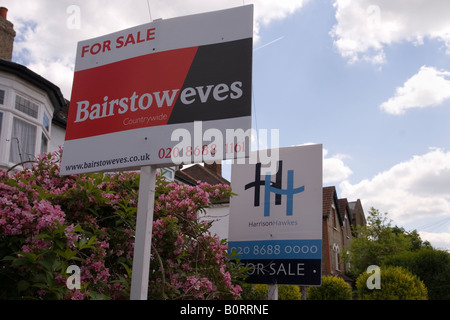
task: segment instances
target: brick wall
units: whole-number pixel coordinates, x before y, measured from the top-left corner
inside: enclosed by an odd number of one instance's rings
[[[1,6],[0,11],[0,59],[10,60],[12,59],[13,47],[14,40],[16,33],[11,22],[7,20],[7,9]]]

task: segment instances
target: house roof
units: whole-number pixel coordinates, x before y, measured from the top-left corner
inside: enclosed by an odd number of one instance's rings
[[[330,208],[333,203],[340,223],[342,226],[343,222],[340,205],[337,196],[336,190],[334,186],[329,186],[331,187],[323,187],[323,219],[328,219],[330,212]]]
[[[177,170],[175,173],[175,175],[176,179],[186,184],[191,185],[196,185],[198,180],[191,176],[187,173],[182,170]]]
[[[194,165],[182,170],[177,170],[175,174],[176,178],[184,183],[191,185],[196,185],[200,182],[205,182],[214,185],[221,184],[230,185],[229,181],[218,174],[200,164],[196,164]],[[213,202],[216,204],[222,204],[229,203],[230,199],[226,198],[224,199]]]
[[[62,93],[59,87],[26,67],[22,65],[8,60],[0,59],[0,71],[1,71],[13,74],[21,78],[27,82],[41,89],[46,92],[55,110],[54,122],[59,125],[65,127],[67,120],[63,115],[64,114],[64,110],[68,108],[68,101],[64,98]]]
[[[323,215],[324,219],[326,217],[327,219],[330,212],[329,208],[330,208],[334,200],[334,199],[336,192],[334,185],[329,187],[323,187]]]
[[[348,203],[348,202],[347,198],[341,198],[343,199],[338,199],[338,203],[340,212],[341,213],[343,217],[342,217],[343,219],[346,211],[349,215],[350,213]],[[351,217],[349,217],[347,218],[351,219]]]
[[[182,178],[196,185],[198,181],[206,182],[212,185],[221,184],[231,185],[229,181],[221,176],[209,170],[205,167],[199,164],[194,165],[189,167],[185,169],[176,172],[177,176],[178,175]]]
[[[366,220],[363,207],[362,206],[360,199],[355,200],[357,201],[353,201],[348,203],[350,211],[352,224],[356,226],[357,225],[364,225],[366,224]]]

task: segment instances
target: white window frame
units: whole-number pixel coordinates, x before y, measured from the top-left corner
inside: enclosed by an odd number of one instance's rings
[[[340,250],[339,245],[338,246],[335,242],[333,245],[333,249],[335,261],[335,268],[337,271],[341,271],[340,267],[339,254]]]
[[[174,181],[175,179],[175,171],[176,171],[174,167],[165,167],[160,169],[160,173],[164,178],[165,180],[170,181]]]
[[[10,167],[15,166],[19,163],[36,159],[38,155],[48,152],[51,140],[52,113],[44,103],[35,99],[24,93],[18,90],[10,89],[4,89],[0,86],[0,90],[5,91],[4,105],[0,105],[0,110],[3,114],[2,119],[2,124],[0,140],[0,148],[6,151],[3,160],[6,165]],[[12,148],[17,148],[18,142],[13,131],[18,124],[17,120],[34,127],[34,151],[23,149],[25,147],[19,144],[21,151],[21,155],[19,160],[17,154],[13,156],[11,152],[14,152]],[[17,96],[37,106],[37,113],[36,117],[16,108],[16,102]],[[46,127],[45,116],[48,120],[48,128]],[[19,166],[18,169],[29,165],[25,164],[24,166]],[[46,140],[46,146],[44,146],[44,137]]]
[[[13,116],[11,130],[10,146],[9,153],[9,157],[8,162],[14,165],[28,161],[32,161],[36,158],[37,143],[37,139],[39,130],[36,124],[30,122],[20,117]],[[24,133],[22,132],[28,133],[29,129],[34,130],[33,136],[30,142],[27,138],[22,136],[19,137],[18,135]],[[20,133],[19,134],[15,134],[16,125],[26,127],[23,129],[19,128]],[[33,150],[27,150],[30,146]]]

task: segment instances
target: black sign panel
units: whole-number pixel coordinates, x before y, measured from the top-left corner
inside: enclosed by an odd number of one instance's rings
[[[264,259],[260,259],[256,260],[241,260],[240,263],[248,266],[251,268],[248,273],[247,283],[262,284],[285,284],[311,286],[316,286],[321,284],[321,259],[278,259],[274,260]]]

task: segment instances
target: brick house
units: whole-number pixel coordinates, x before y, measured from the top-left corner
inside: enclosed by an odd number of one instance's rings
[[[7,20],[7,15],[8,9],[4,7],[0,7],[0,41],[1,45],[0,50],[0,55],[1,59],[12,60],[13,44],[16,33],[11,22]]]
[[[365,225],[366,221],[364,216],[364,212],[360,200],[349,202],[346,198],[342,199],[338,199],[335,186],[323,187],[323,231],[322,254],[322,275],[331,275],[341,277],[348,282],[352,281],[345,275],[349,270],[349,266],[344,263],[342,257],[350,244],[354,235],[352,227],[358,225]]]
[[[353,227],[356,227],[357,225],[362,226],[366,225],[366,219],[364,213],[364,212],[360,199],[357,200],[352,202],[348,202],[348,204],[351,214],[351,219],[352,217],[351,223]],[[357,234],[353,234],[354,237]]]

